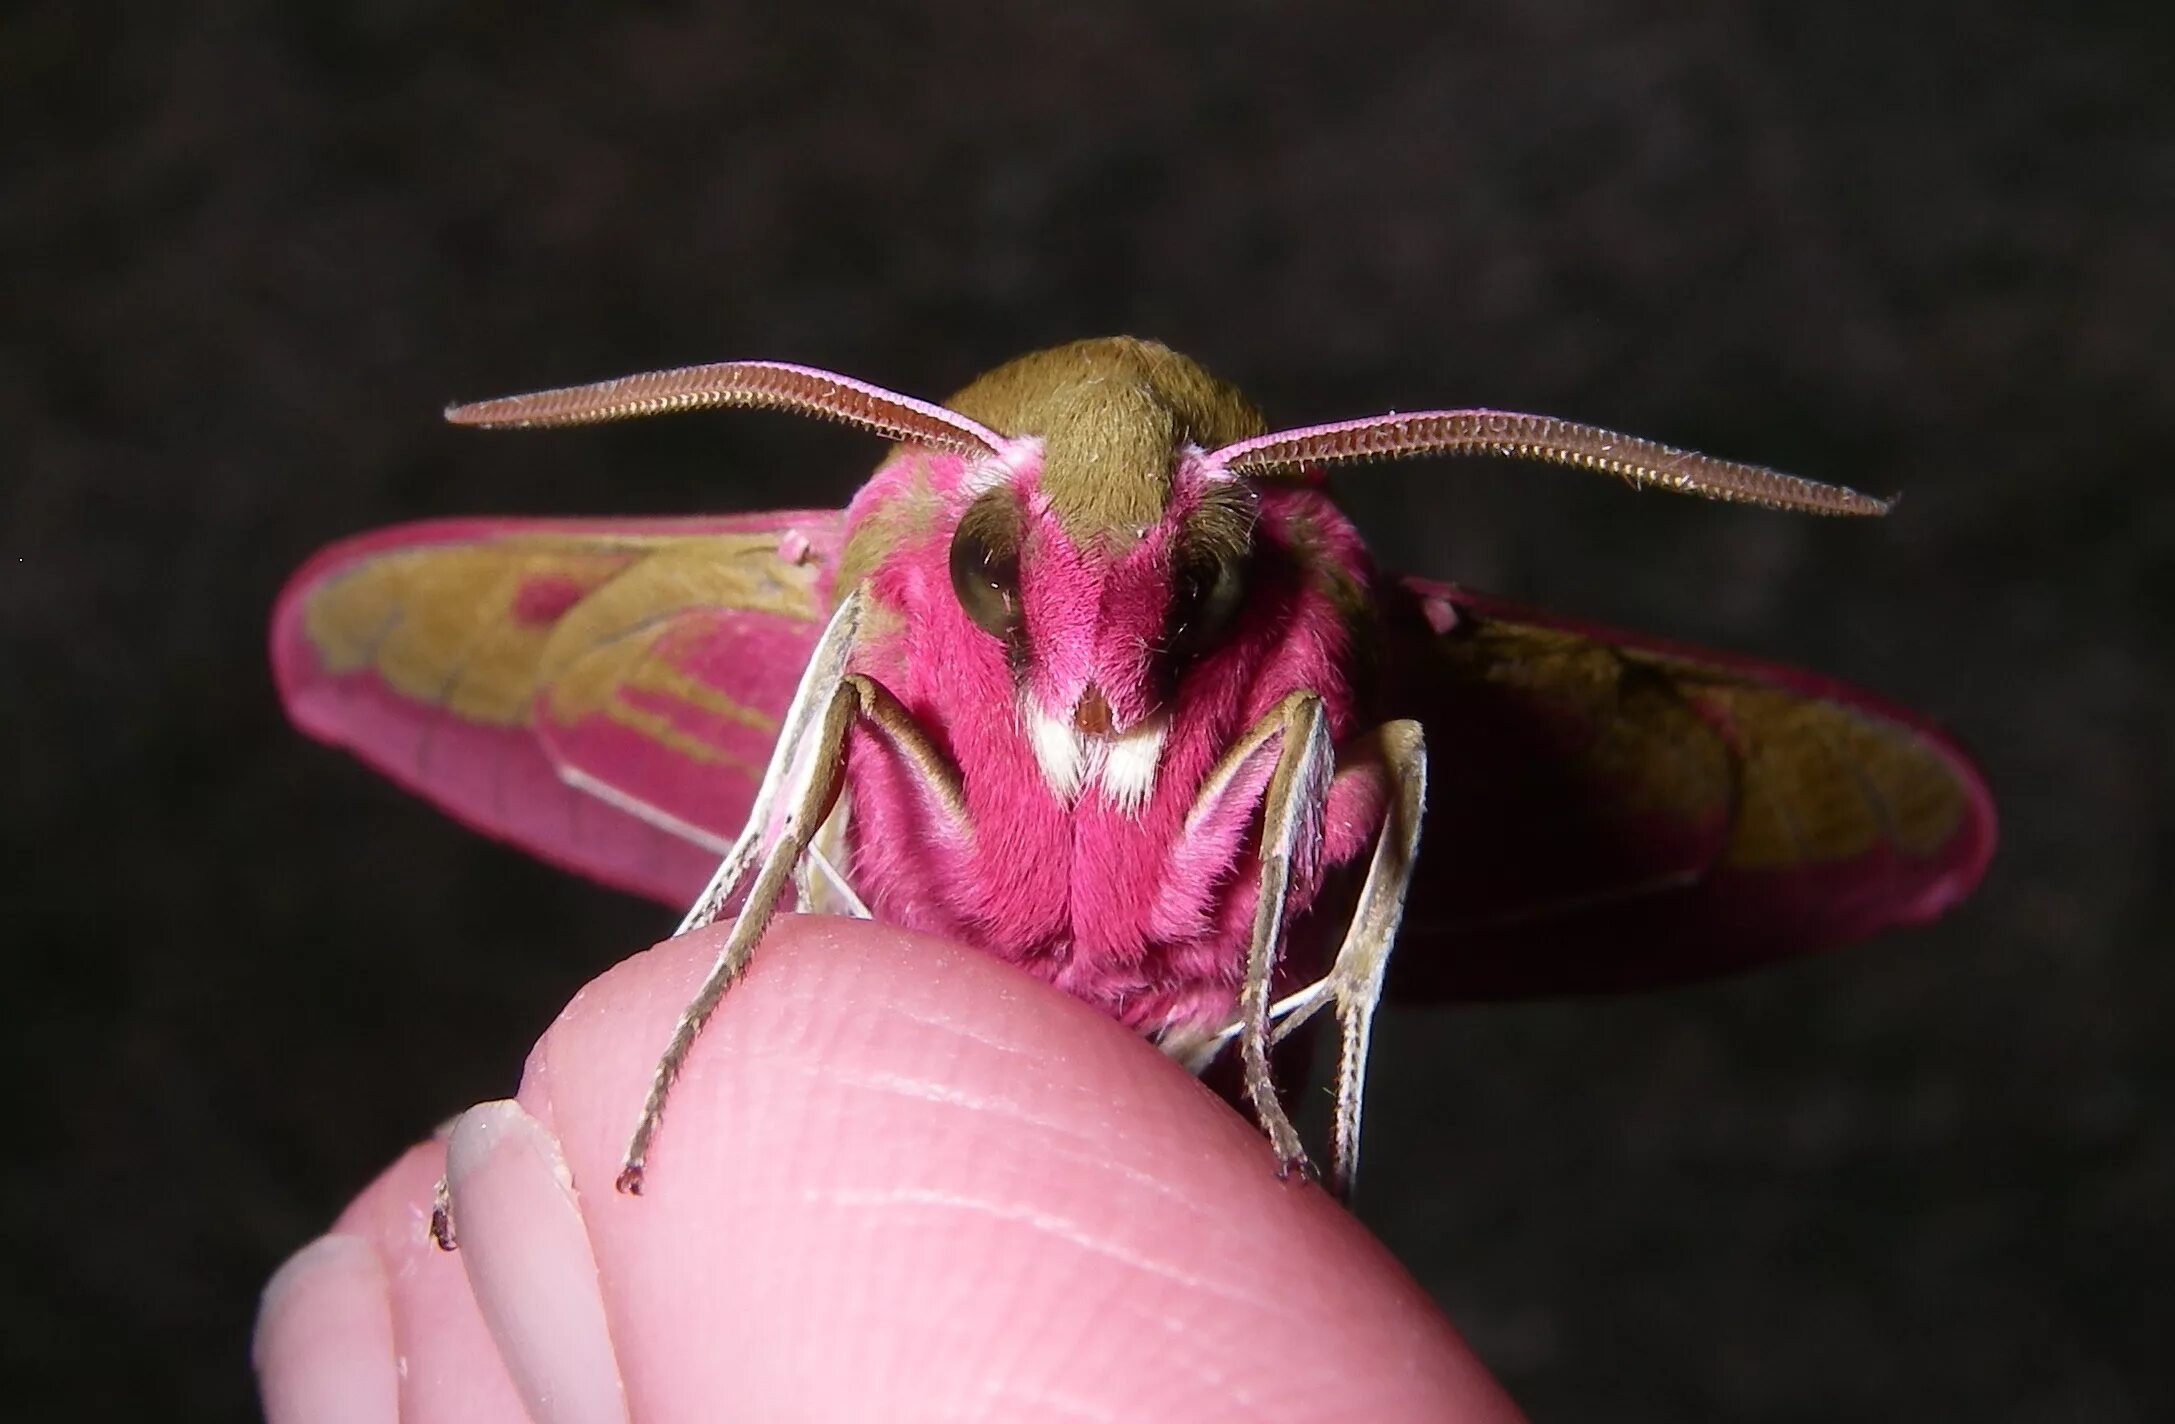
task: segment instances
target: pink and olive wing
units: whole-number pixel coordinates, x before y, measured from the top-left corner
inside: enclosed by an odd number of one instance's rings
[[[1411,580],[1391,591],[1391,713],[1420,719],[1430,741],[1430,784],[1422,853],[1392,981],[1404,997],[1469,999],[1626,990],[1731,972],[1934,918],[1965,897],[1981,877],[1994,848],[1996,817],[1986,783],[1963,751],[1924,719],[1859,689],[1806,672],[1587,625],[1444,585]]]
[[[692,900],[744,820],[779,720],[821,623],[820,576],[836,561],[841,517],[832,511],[666,520],[459,520],[408,525],[347,540],[318,553],[290,582],[274,611],[271,658],[288,714],[309,734],[342,747],[470,825],[594,878],[675,904]]]

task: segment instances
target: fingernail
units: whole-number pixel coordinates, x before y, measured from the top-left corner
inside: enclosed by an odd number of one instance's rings
[[[474,1297],[532,1419],[538,1424],[623,1424],[628,1416],[593,1257],[568,1169],[555,1139],[516,1102],[508,1100],[473,1107],[456,1122],[448,1143],[447,1174],[461,1254]]]
[[[389,1282],[377,1253],[369,1243],[354,1236],[326,1235],[300,1250],[275,1272],[263,1291],[251,1349],[267,1424],[396,1424],[400,1402]]]

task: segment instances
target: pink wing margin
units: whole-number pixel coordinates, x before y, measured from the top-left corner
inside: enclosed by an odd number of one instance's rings
[[[348,751],[473,828],[612,886],[681,906],[692,900],[743,823],[782,714],[821,626],[821,593],[837,557],[843,517],[833,510],[661,519],[449,519],[397,526],[337,542],[312,557],[279,594],[269,636],[275,679],[288,715],[307,734]]]
[[[1430,785],[1422,853],[1389,987],[1401,999],[1472,1000],[1645,989],[1738,971],[1934,919],[1964,899],[1982,877],[1996,846],[1996,811],[1985,779],[1963,748],[1923,716],[1849,684],[1801,670],[1586,623],[1440,583],[1407,579],[1387,595],[1391,650],[1384,669],[1392,715],[1419,718],[1430,741]]]

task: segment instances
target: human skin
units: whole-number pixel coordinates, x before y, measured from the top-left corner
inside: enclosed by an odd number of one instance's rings
[[[517,1100],[480,1106],[394,1164],[267,1285],[254,1350],[270,1424],[304,1421],[733,1420],[1511,1420],[1518,1412],[1392,1256],[1316,1185],[1279,1179],[1261,1133],[1138,1036],[995,959],[952,943],[859,922],[797,915],[778,922],[706,1031],[673,1095],[642,1197],[614,1192],[619,1157],[658,1050],[728,927],[712,926],[622,963],[580,992],[532,1052]],[[460,1251],[443,1254],[427,1238],[432,1185],[449,1172]]]

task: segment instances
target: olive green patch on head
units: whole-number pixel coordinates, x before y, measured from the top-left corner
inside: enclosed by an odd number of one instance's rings
[[[1162,517],[1169,496],[1171,464],[1176,449],[1189,442],[1211,450],[1265,431],[1262,417],[1240,393],[1187,358],[1156,343],[1127,338],[1103,338],[1078,342],[1022,357],[983,376],[947,401],[949,408],[1011,437],[1038,436],[1044,444],[1041,484],[1067,537],[1084,546],[1093,541],[1121,550]]]
[[[1188,516],[1179,536],[1180,551],[1200,559],[1217,562],[1243,560],[1250,551],[1257,512],[1253,497],[1234,482],[1210,486]]]

